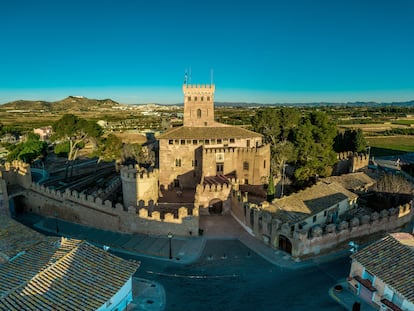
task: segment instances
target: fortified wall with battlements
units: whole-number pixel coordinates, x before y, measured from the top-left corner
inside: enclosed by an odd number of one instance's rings
[[[159,175],[158,170],[149,171],[142,168],[137,165],[132,165],[128,166],[122,166],[120,170],[121,178],[122,182],[123,196],[123,201],[125,206],[139,206],[141,207],[151,205],[158,202],[158,185]]]
[[[18,195],[18,203],[24,211],[31,212],[48,217],[52,217],[106,230],[130,233],[138,233],[158,235],[165,235],[170,232],[178,236],[187,236],[197,232],[199,227],[198,208],[188,206],[174,207],[177,212],[171,212],[165,204],[160,206],[155,202],[151,205],[138,207],[135,205],[125,206],[119,203],[115,204],[110,201],[68,189],[63,192],[57,191],[31,182],[30,167],[19,162],[13,162],[5,165],[0,168],[3,183],[7,184],[6,191],[13,191],[13,186],[18,185],[26,190]],[[9,209],[9,202],[5,201],[5,209]]]
[[[333,223],[323,226],[317,225],[308,230],[296,230],[292,231],[290,225],[273,216],[270,212],[263,209],[269,202],[264,202],[260,205],[248,203],[245,194],[243,197],[239,192],[234,191],[232,197],[232,211],[240,223],[252,232],[256,238],[271,247],[276,249],[280,248],[281,239],[285,241],[288,240],[291,244],[291,255],[295,258],[304,258],[317,255],[321,253],[326,253],[346,244],[351,240],[358,241],[359,238],[376,233],[387,232],[391,232],[400,228],[412,220],[414,213],[413,202],[386,210],[383,210],[379,213],[375,212],[358,217],[356,216],[349,221],[342,221],[337,224]]]
[[[357,171],[361,171],[368,168],[369,160],[369,155],[362,153],[356,153],[349,151],[347,152],[342,152],[337,154],[338,161],[334,169],[334,175],[338,175],[357,172]]]

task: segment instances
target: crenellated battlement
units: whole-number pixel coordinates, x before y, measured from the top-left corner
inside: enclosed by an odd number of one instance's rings
[[[157,169],[155,169],[151,171],[149,171],[143,168],[138,165],[132,166],[134,165],[131,165],[127,166],[121,166],[120,170],[121,178],[124,180],[128,180],[132,181],[139,180],[145,180],[158,179],[159,175],[159,173]]]
[[[226,153],[234,153],[238,154],[247,153],[251,153],[255,154],[259,152],[262,152],[263,148],[267,148],[267,144],[262,146],[256,147],[219,147],[203,148],[203,153],[205,154]]]
[[[4,179],[7,184],[14,184],[19,185],[25,188],[30,187],[31,179],[31,172],[30,165],[22,161],[18,160],[15,160],[11,162],[7,162],[3,165],[0,165],[0,178]]]
[[[201,92],[206,91],[209,93],[214,93],[215,89],[215,85],[213,84],[184,84],[183,87],[183,91],[184,93],[193,92]]]
[[[289,239],[292,244],[292,255],[296,257],[311,256],[337,248],[342,243],[352,240],[357,240],[361,237],[371,235],[378,232],[387,232],[392,231],[403,226],[413,218],[414,214],[413,201],[403,205],[398,206],[388,209],[359,216],[355,216],[347,220],[343,220],[337,223],[322,224],[316,225],[308,229],[296,229],[292,232],[292,224],[284,221],[276,216],[277,214],[267,208],[269,204],[266,201],[258,205],[253,203],[243,202],[239,201],[233,204],[233,209],[238,215],[239,219],[244,219],[245,225],[252,229],[257,238],[264,239],[271,245],[275,247],[279,246],[279,237],[283,236]]]

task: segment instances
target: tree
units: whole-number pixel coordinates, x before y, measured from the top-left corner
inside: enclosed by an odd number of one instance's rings
[[[30,163],[37,158],[45,153],[47,146],[47,144],[39,139],[39,135],[33,133],[29,133],[26,141],[16,145],[9,145],[9,152],[7,156],[7,160],[10,161],[17,159],[21,160],[27,163]]]
[[[329,176],[332,172],[332,167],[336,161],[336,154],[333,150],[333,140],[336,134],[336,127],[328,118],[325,113],[319,112],[313,112],[308,116],[303,117],[300,125],[293,131],[293,143],[297,154],[296,161],[296,169],[294,175],[298,182],[302,183],[312,177],[325,176]]]
[[[139,144],[124,144],[122,152],[122,161],[127,164],[138,164],[142,166],[147,167],[154,165],[155,160],[155,156],[153,150],[148,146],[143,146]]]
[[[275,187],[274,183],[273,176],[271,173],[269,177],[269,182],[267,192],[267,200],[268,202],[272,202],[275,196]]]
[[[336,152],[342,152],[349,151],[361,153],[366,153],[367,144],[362,130],[360,129],[355,130],[347,129],[342,133],[338,133],[334,140],[334,148]]]
[[[384,174],[377,182],[373,188],[377,196],[382,203],[388,203],[388,207],[396,206],[407,203],[412,199],[413,193],[413,188],[411,183],[402,176],[394,174]]]
[[[123,146],[122,140],[117,136],[113,134],[109,134],[108,136],[100,141],[97,151],[93,154],[99,158],[98,163],[102,160],[107,162],[116,160],[121,159],[122,154]]]
[[[270,108],[266,108],[259,111],[252,119],[252,126],[255,131],[263,134],[265,142],[270,144],[271,148],[271,171],[279,175],[284,163],[295,161],[295,156],[294,147],[291,141],[289,141],[293,129],[297,127],[300,117],[300,113],[297,109],[291,108],[284,108],[280,109]]]
[[[78,150],[80,149],[82,143],[84,143],[89,139],[95,139],[101,136],[103,131],[101,127],[97,123],[80,118],[72,114],[65,114],[62,118],[56,121],[52,126],[54,132],[53,139],[58,140],[62,142],[69,142],[68,160],[72,161],[76,159]]]

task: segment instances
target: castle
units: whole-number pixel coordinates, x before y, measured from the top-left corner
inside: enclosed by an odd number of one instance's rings
[[[226,214],[231,212],[231,189],[238,189],[240,183],[263,189],[263,184],[267,182],[270,172],[270,146],[263,143],[262,135],[243,128],[219,123],[214,121],[214,85],[192,85],[184,84],[184,121],[183,126],[171,129],[159,136],[159,168],[147,170],[137,166],[124,166],[120,168],[120,177],[122,184],[123,204],[113,202],[67,189],[62,192],[32,183],[29,165],[16,161],[0,168],[0,180],[1,184],[0,201],[3,211],[15,213],[19,208],[46,216],[58,218],[107,230],[161,235],[170,233],[183,236],[197,234],[199,230],[199,215]],[[19,190],[13,189],[12,185],[18,185]],[[113,189],[102,189],[109,192]]]

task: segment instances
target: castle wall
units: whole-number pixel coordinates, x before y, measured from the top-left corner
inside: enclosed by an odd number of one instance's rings
[[[4,179],[7,185],[18,185],[22,187],[26,188],[30,187],[32,180],[30,168],[30,165],[18,160],[14,160],[13,162],[7,162],[2,166],[0,168],[0,178]]]
[[[338,161],[334,169],[334,175],[338,175],[357,172],[362,170],[367,169],[369,162],[369,158],[367,154],[360,154],[352,152],[342,152],[337,154]]]
[[[239,220],[251,229],[256,237],[274,248],[279,248],[279,239],[281,235],[287,237],[292,244],[292,256],[298,258],[312,256],[335,249],[342,244],[360,237],[369,235],[380,232],[388,232],[402,227],[412,219],[414,214],[413,203],[411,203],[368,215],[360,217],[355,217],[348,222],[344,220],[338,224],[329,224],[323,227],[318,225],[311,228],[312,229],[293,230],[288,223],[284,223],[279,219],[275,218],[273,214],[261,209],[269,203],[263,201],[262,206],[245,202],[237,199],[237,192],[235,192],[232,202],[232,212]]]
[[[158,202],[158,176],[159,178],[158,170],[156,170],[149,172],[143,169],[138,166],[131,166],[126,167],[122,167],[120,171],[121,175],[123,194],[123,202],[125,207],[134,206],[146,206]]]
[[[114,207],[112,202],[108,200],[104,201],[100,199],[70,190],[63,193],[43,187],[33,183],[31,191],[27,191],[23,200],[25,211],[36,213],[43,216],[50,217],[54,217],[76,223],[111,231],[117,231],[129,233],[158,234],[162,235],[170,232],[178,236],[186,236],[198,233],[198,209],[194,208],[190,210],[186,207],[179,207],[176,215],[169,213],[162,213],[158,211],[156,205],[152,206],[151,210],[146,207],[139,208],[129,206],[126,210],[123,205],[118,203]]]
[[[231,200],[230,195],[232,186],[230,184],[216,185],[203,185],[201,184],[197,186],[195,198],[195,205],[199,207],[200,215],[209,215],[209,207],[211,203],[214,199],[222,200],[223,208],[222,215],[229,214],[231,210]]]
[[[230,174],[236,175],[239,180],[244,184],[259,185],[265,183],[268,178],[270,169],[270,149],[269,145],[263,145],[265,146],[250,148],[245,147],[227,148],[207,148],[203,149],[203,176],[215,176],[217,163],[223,163],[223,175]]]

